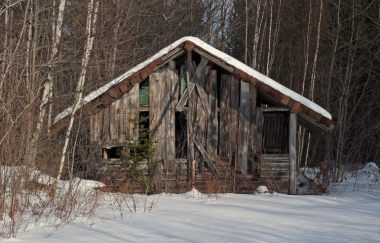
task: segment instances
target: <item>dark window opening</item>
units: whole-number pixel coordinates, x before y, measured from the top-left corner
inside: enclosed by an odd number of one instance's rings
[[[175,158],[187,158],[187,125],[186,112],[176,112],[175,115]]]
[[[109,149],[103,149],[103,159],[120,159],[120,152],[122,149],[122,147],[113,147]]]
[[[264,112],[263,135],[263,154],[288,154],[288,127],[289,121],[288,114],[284,112]]]

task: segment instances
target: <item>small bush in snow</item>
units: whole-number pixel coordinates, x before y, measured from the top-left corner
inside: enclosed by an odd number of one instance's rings
[[[328,188],[330,184],[329,175],[329,170],[323,161],[320,165],[320,171],[321,172],[317,173],[316,178],[313,182],[314,188],[315,186],[316,193],[320,195],[320,194],[325,193],[327,192],[327,188]]]

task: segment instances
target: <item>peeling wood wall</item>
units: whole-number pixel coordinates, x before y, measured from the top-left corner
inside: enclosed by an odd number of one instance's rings
[[[182,85],[177,68],[180,69],[183,62],[178,65],[173,60],[169,61],[155,69],[149,76],[149,128],[153,130],[158,142],[156,146],[157,150],[152,160],[161,162],[154,173],[158,186],[166,191],[170,187],[186,184],[190,180],[191,164],[195,160],[197,178],[207,173],[226,175],[227,171],[234,171],[248,178],[256,178],[270,175],[280,182],[289,177],[289,168],[284,165],[289,165],[288,142],[288,119],[284,112],[276,113],[270,113],[264,112],[262,107],[257,107],[257,94],[258,90],[254,83],[247,82],[234,70],[223,71],[203,55],[198,63],[194,61],[192,52],[188,50],[185,64],[187,84],[184,93],[180,95]],[[131,132],[133,127],[129,119],[138,117],[139,95],[139,85],[137,84],[120,99],[91,118],[90,125],[92,143],[104,147],[118,146],[119,142],[123,142],[125,138],[121,131]],[[186,112],[187,124],[187,147],[188,159],[182,160],[175,158],[176,151],[175,142],[176,133],[175,118],[176,112]],[[275,153],[268,155],[263,153]]]
[[[138,117],[139,93],[139,87],[140,86],[136,85],[120,99],[111,104],[110,106],[105,108],[100,112],[96,114],[91,118],[90,123],[91,144],[99,146],[106,148],[118,146],[120,145],[118,144],[124,142],[125,137],[124,132],[132,134],[131,133],[133,129],[133,125],[129,119]]]

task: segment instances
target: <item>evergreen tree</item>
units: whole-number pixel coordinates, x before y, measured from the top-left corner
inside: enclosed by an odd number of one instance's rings
[[[154,155],[156,148],[155,146],[157,142],[156,137],[152,134],[153,130],[146,128],[144,124],[150,117],[140,117],[136,118],[130,118],[129,121],[133,124],[132,133],[125,133],[125,142],[120,145],[126,148],[126,152],[121,150],[119,152],[121,156],[125,162],[127,166],[130,166],[129,174],[132,180],[141,184],[146,195],[153,192],[154,179],[149,177],[150,172],[156,167],[158,161],[149,161],[146,167],[141,165],[140,162],[151,159]]]

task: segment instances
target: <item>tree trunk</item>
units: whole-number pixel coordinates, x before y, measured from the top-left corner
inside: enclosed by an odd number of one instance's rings
[[[90,56],[90,53],[92,49],[94,38],[91,34],[95,33],[95,26],[97,15],[98,8],[99,4],[99,0],[95,2],[95,9],[93,1],[94,0],[90,0],[88,7],[88,11],[86,29],[86,35],[85,52],[82,61],[82,66],[76,89],[75,102],[71,114],[70,118],[69,125],[66,131],[65,141],[61,156],[59,169],[55,185],[55,189],[56,188],[61,177],[67,149],[70,137],[70,136],[74,121],[74,116],[82,100],[83,90],[84,85],[85,81],[87,68]]]

